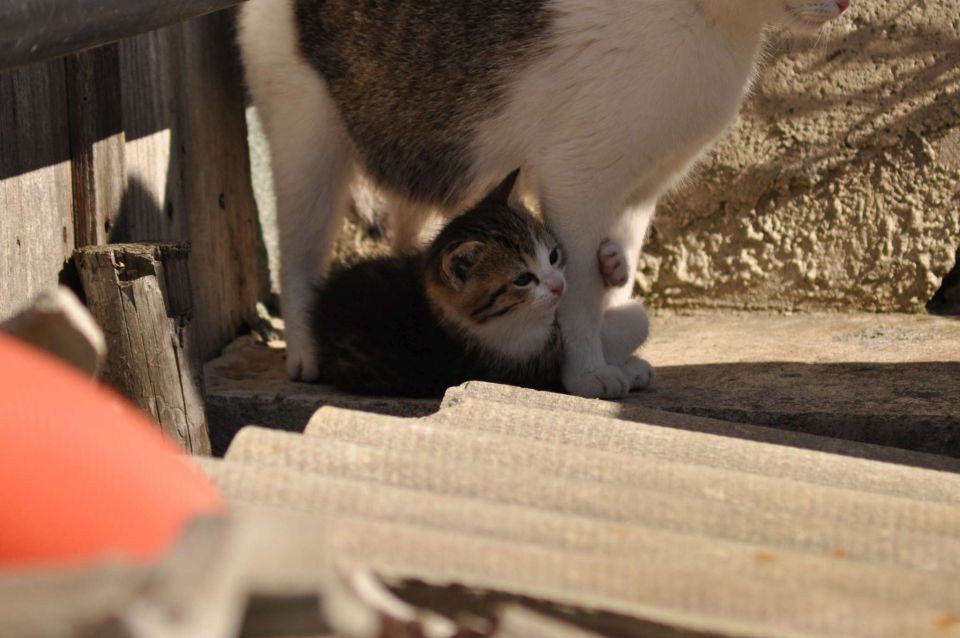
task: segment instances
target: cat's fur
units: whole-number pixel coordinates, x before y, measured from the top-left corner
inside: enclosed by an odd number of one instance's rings
[[[324,379],[348,391],[385,395],[438,396],[446,389],[470,380],[486,380],[542,389],[559,390],[563,345],[555,314],[565,291],[563,250],[542,223],[526,212],[512,209],[508,201],[516,178],[515,172],[477,206],[448,223],[425,251],[396,257],[369,260],[332,273],[318,289],[312,317],[313,333],[321,361]],[[621,350],[608,355],[624,360],[647,338],[646,316],[630,317],[633,333],[630,343],[604,344]],[[612,286],[624,280],[617,268],[622,262],[616,246],[607,243],[598,255],[599,266]]]
[[[522,165],[527,188],[537,197],[547,221],[566,251],[568,293],[559,313],[565,345],[564,386],[571,392],[587,396],[623,397],[635,383],[635,361],[619,364],[604,358],[601,336],[603,309],[627,302],[641,245],[658,197],[679,180],[734,119],[751,82],[766,25],[776,23],[811,30],[844,12],[850,0],[250,0],[241,12],[240,37],[249,83],[272,146],[279,208],[282,251],[282,298],[288,333],[288,373],[296,378],[317,379],[319,368],[306,320],[312,281],[327,268],[332,242],[340,227],[350,183],[359,164],[384,186],[392,208],[417,221],[426,207],[455,212],[476,201],[514,167]],[[596,248],[607,237],[622,246],[629,260],[626,287],[608,294],[595,266]]]

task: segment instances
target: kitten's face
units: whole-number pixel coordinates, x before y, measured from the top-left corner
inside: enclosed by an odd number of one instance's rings
[[[509,196],[518,174],[514,172],[477,206],[449,223],[433,242],[426,257],[425,274],[426,291],[433,305],[448,323],[455,324],[464,334],[500,356],[520,361],[540,353],[554,335],[557,309],[566,289],[564,274],[565,257],[559,244],[541,223],[526,211],[515,211],[509,207]]]
[[[777,22],[793,30],[804,32],[812,32],[817,30],[829,21],[842,15],[850,7],[852,0],[773,0],[782,4],[782,12]]]
[[[443,265],[450,294],[446,295],[465,325],[495,329],[498,324],[527,323],[533,327],[540,325],[552,325],[557,308],[565,292],[566,286],[563,270],[565,262],[561,247],[545,230],[522,241],[504,243],[495,238],[464,243],[446,250]]]

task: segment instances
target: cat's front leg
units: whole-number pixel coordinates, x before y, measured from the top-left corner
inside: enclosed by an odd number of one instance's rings
[[[611,216],[586,213],[588,202],[577,205],[582,200],[574,193],[552,190],[547,181],[541,199],[546,221],[564,248],[566,259],[565,273],[568,291],[559,309],[559,320],[563,337],[565,358],[562,379],[565,389],[572,394],[592,398],[622,398],[630,392],[632,381],[619,366],[607,364],[603,351],[602,330],[606,285],[598,268],[598,248],[607,236],[612,226]],[[556,179],[554,186],[564,183]]]
[[[295,96],[287,94],[284,100],[263,94],[258,104],[270,145],[275,184],[281,263],[281,307],[285,323],[287,373],[291,379],[312,382],[319,381],[321,364],[310,326],[310,313],[317,283],[324,275],[329,263],[335,238],[341,229],[354,167],[348,137],[324,88],[315,80],[315,84],[303,83]]]

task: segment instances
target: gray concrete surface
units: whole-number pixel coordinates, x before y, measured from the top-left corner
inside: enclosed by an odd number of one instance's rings
[[[658,379],[655,391],[632,395],[627,403],[692,414],[960,457],[960,320],[922,315],[820,314],[781,315],[748,313],[738,315],[660,316],[654,320],[651,340],[644,352],[657,369]]]
[[[207,414],[214,454],[223,454],[236,432],[244,426],[254,424],[287,430],[301,431],[315,411],[324,406],[336,406],[376,413],[401,416],[421,416],[432,413],[439,408],[440,400],[400,399],[352,396],[338,392],[328,386],[291,382],[285,372],[282,342],[265,343],[257,337],[250,336],[240,338],[225,350],[222,356],[206,364],[204,370]]]
[[[690,316],[660,315],[653,317],[651,340],[642,352],[656,366],[658,377],[654,389],[635,394],[622,403],[595,402],[610,416],[630,417],[627,413],[639,407],[661,411],[652,422],[677,427],[664,413],[684,414],[949,456],[960,457],[960,320],[924,315],[711,313]],[[316,408],[329,405],[399,416],[421,416],[436,411],[440,401],[358,397],[341,394],[327,387],[288,382],[284,373],[282,344],[264,345],[252,337],[239,340],[220,358],[208,364],[205,370],[209,416],[217,450],[221,451],[241,426],[255,424],[300,431]],[[769,440],[762,431],[739,435],[756,440]],[[687,429],[709,431],[709,425],[690,424]],[[799,439],[784,444],[810,447]],[[563,397],[557,397],[554,408],[563,409]]]

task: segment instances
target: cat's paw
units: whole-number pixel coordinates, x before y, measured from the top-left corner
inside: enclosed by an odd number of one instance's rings
[[[586,371],[577,371],[571,374],[565,372],[563,376],[563,384],[566,390],[571,394],[587,398],[618,399],[627,396],[631,389],[631,382],[618,366],[605,365],[600,367]]]
[[[317,383],[320,379],[319,355],[317,349],[310,339],[300,340],[287,334],[286,361],[286,370],[289,378],[294,381],[301,381],[307,383]]]
[[[617,243],[610,240],[606,240],[601,245],[598,252],[598,259],[600,272],[606,286],[611,287],[619,287],[624,285],[629,281],[628,263],[623,254],[621,247]]]
[[[621,368],[624,374],[630,382],[630,390],[637,391],[649,389],[653,384],[655,380],[655,373],[653,368],[650,363],[643,359],[631,356]]]

